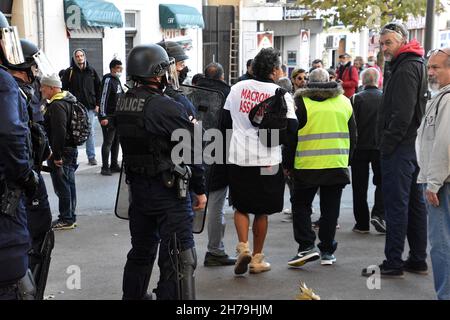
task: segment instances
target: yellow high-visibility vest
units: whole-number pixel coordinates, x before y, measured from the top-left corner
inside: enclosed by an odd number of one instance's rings
[[[303,98],[307,113],[307,122],[305,126],[298,131],[298,140],[295,161],[295,169],[315,169],[344,168],[348,167],[350,144],[350,138],[348,126],[348,122],[352,115],[353,110],[349,99],[342,95],[319,102],[307,98]]]

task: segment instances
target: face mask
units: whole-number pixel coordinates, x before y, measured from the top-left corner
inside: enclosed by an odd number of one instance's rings
[[[367,64],[372,67],[375,66],[375,61],[368,61],[368,63]]]
[[[186,65],[186,67],[182,69],[179,73],[178,79],[179,77],[179,83],[182,84],[187,77],[188,71],[189,73],[189,69]]]
[[[122,75],[122,73],[117,73],[114,75],[118,78],[120,78]]]

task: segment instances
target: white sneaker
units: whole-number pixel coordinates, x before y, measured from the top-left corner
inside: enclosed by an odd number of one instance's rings
[[[237,258],[234,270],[235,274],[240,275],[240,274],[244,274],[248,269],[248,265],[252,260],[252,256],[250,251],[248,242],[245,243],[242,242],[238,243],[238,244],[236,248],[237,254]]]
[[[287,216],[280,221],[284,222],[291,223],[293,222],[293,214],[291,213],[292,214],[287,214]]]
[[[260,253],[254,255],[249,265],[250,269],[250,273],[259,273],[271,270],[271,266],[269,262],[264,261],[264,254]]]

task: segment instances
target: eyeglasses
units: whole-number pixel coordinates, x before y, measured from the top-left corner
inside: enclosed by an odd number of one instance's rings
[[[426,57],[429,58],[433,55],[438,53],[440,53],[438,52],[443,53],[449,57],[450,57],[450,54],[446,52],[441,49],[433,49],[428,52]]]

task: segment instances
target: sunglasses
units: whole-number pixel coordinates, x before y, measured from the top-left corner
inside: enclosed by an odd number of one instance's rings
[[[395,32],[399,34],[403,37],[404,37],[403,31],[401,27],[395,24],[388,24],[382,28],[385,29]]]
[[[433,49],[429,51],[426,56],[428,58],[432,57],[431,56],[440,52],[441,53],[443,53],[449,57],[450,57],[450,54],[449,54],[441,49]]]

